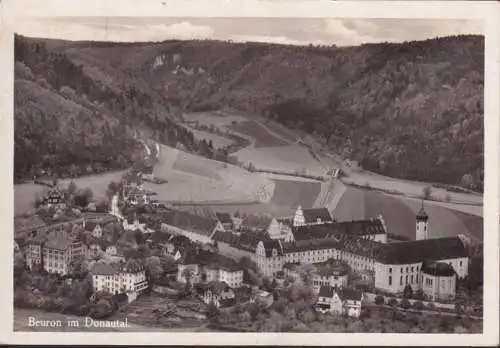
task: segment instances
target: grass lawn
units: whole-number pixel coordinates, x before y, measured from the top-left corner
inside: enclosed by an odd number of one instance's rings
[[[415,216],[421,206],[421,202],[417,200],[407,199],[397,196],[393,196],[375,191],[363,190],[351,187],[347,187],[347,189],[340,199],[334,211],[334,216],[337,220],[342,221],[365,219],[375,218],[378,214],[382,215],[386,223],[389,233],[401,235],[414,239],[415,237]],[[424,207],[429,216],[429,232],[430,238],[434,238],[454,236],[458,234],[463,234],[470,237],[474,242],[482,241],[482,218],[477,216],[453,210],[437,205],[429,203],[425,203]]]
[[[270,147],[287,145],[283,140],[279,139],[271,134],[264,128],[257,123],[253,121],[248,121],[246,122],[238,123],[230,126],[229,128],[239,133],[252,137],[255,141],[254,148]]]

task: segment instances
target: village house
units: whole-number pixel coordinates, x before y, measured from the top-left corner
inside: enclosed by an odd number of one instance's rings
[[[265,307],[269,307],[273,304],[274,300],[273,294],[267,291],[260,289],[253,289],[252,292],[250,300],[251,303],[259,303],[264,305]]]
[[[348,265],[344,262],[337,260],[330,259],[324,262],[314,264],[315,270],[313,277],[313,292],[318,293],[321,286],[329,286],[338,289],[340,289],[348,286],[348,277],[349,269]]]
[[[235,293],[228,284],[222,281],[212,281],[208,283],[207,289],[203,292],[203,301],[207,304],[213,303],[217,308],[224,308],[233,306],[236,304]]]
[[[64,194],[60,188],[58,187],[54,187],[49,190],[47,194],[43,200],[43,203],[48,207],[54,207],[58,208],[63,209],[67,206],[66,205],[64,198]]]
[[[123,220],[122,227],[123,225],[124,230],[129,231],[139,231],[143,233],[145,233],[147,229],[145,223],[141,223],[135,214],[134,217],[129,217]]]
[[[222,225],[224,229],[224,231],[231,231],[234,229],[234,225],[233,220],[230,214],[228,213],[216,213],[216,217],[217,219]]]
[[[105,252],[107,256],[117,256],[118,254],[117,247],[114,245],[110,245],[106,247]]]
[[[112,263],[98,262],[91,268],[90,273],[92,276],[92,283],[95,292],[102,291],[112,294],[132,293],[134,297],[144,292],[148,287],[148,283],[146,279],[145,269],[136,260],[130,260],[125,263]]]
[[[321,286],[318,293],[318,298],[315,306],[317,311],[324,313],[330,313],[338,315],[345,315],[351,317],[357,318],[361,315],[363,294],[357,290],[345,288],[338,290],[330,286]]]
[[[220,221],[213,219],[200,216],[186,212],[177,210],[166,211],[161,213],[161,230],[172,234],[183,235],[193,241],[203,243],[211,243],[213,234],[218,231],[225,231]]]
[[[239,229],[243,231],[253,232],[266,231],[271,223],[272,219],[269,215],[262,215],[250,214],[242,220]]]
[[[189,274],[190,278],[189,280],[192,284],[197,283],[205,283],[215,281],[219,281],[224,282],[232,288],[237,288],[243,286],[243,270],[234,260],[219,254],[207,251],[199,250],[197,253],[195,252],[188,253],[183,259],[179,261],[178,268],[178,274],[177,279],[181,282],[187,282],[186,274]]]
[[[293,227],[303,226],[320,225],[327,223],[331,223],[334,221],[327,208],[321,208],[303,209],[299,205],[293,218]]]
[[[273,218],[270,223],[267,229],[268,234],[270,239],[275,239],[280,240],[286,242],[290,242],[294,240],[294,235],[293,237],[292,228],[293,222],[291,219],[283,218]]]

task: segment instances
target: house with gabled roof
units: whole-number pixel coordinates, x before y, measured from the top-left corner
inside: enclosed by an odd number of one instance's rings
[[[217,219],[222,225],[225,231],[230,231],[234,229],[234,223],[232,218],[230,214],[228,213],[217,212],[216,215],[215,213]]]
[[[137,260],[130,260],[126,262],[116,263],[98,262],[90,269],[90,273],[92,276],[93,287],[95,291],[104,291],[113,294],[120,294],[129,292],[134,293],[135,297],[139,294],[143,293],[148,287],[148,283],[146,279],[145,268]]]
[[[357,318],[361,315],[363,295],[360,291],[348,288],[336,289],[330,286],[321,286],[318,293],[318,298],[315,307],[317,311],[324,313],[331,313],[339,315],[344,315]]]
[[[228,284],[222,281],[213,281],[209,282],[207,287],[203,294],[203,301],[207,304],[213,303],[217,308],[224,308],[233,306],[236,304],[235,293]]]
[[[304,226],[319,225],[327,223],[332,223],[333,219],[329,212],[327,208],[318,208],[304,209],[299,205],[293,218],[293,226],[297,227],[298,226]]]

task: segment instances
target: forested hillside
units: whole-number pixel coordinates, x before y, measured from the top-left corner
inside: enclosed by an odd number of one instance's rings
[[[174,124],[180,111],[216,110],[227,105],[244,112],[266,115],[292,128],[310,133],[343,157],[357,160],[366,169],[395,177],[461,185],[480,190],[483,184],[483,133],[484,38],[477,36],[459,36],[400,44],[372,44],[353,47],[305,47],[255,43],[237,43],[206,41],[171,41],[147,44],[127,44],[66,42],[16,38],[16,60],[30,68],[37,86],[42,78],[60,96],[62,87],[71,87],[77,96],[101,107],[104,114],[133,128],[139,126],[151,129],[156,138],[170,144],[182,143],[191,151],[200,150],[192,135]],[[16,102],[16,120],[32,117],[31,111],[23,113],[24,104]],[[25,148],[25,144],[16,141],[16,147]],[[25,82],[17,87],[27,90]]]

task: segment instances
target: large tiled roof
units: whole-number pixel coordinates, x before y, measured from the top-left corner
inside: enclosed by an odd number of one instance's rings
[[[50,248],[60,250],[65,250],[71,246],[76,240],[72,238],[69,237],[65,232],[59,231],[57,232],[51,233],[47,238],[47,239],[44,246],[46,248]]]
[[[459,237],[447,237],[445,238],[429,239],[423,240],[384,244],[383,245],[383,252],[378,254],[378,261],[387,264],[406,264],[415,263],[426,260],[436,261],[440,260],[464,257],[468,256],[467,251],[465,246]]]
[[[256,228],[263,229],[267,229],[272,219],[270,216],[264,215],[257,215],[251,214],[244,219],[241,224],[243,227]]]
[[[148,238],[148,240],[158,243],[161,242],[166,242],[171,238],[171,234],[163,231],[154,231]]]
[[[118,274],[120,269],[119,265],[115,263],[110,263],[98,262],[94,264],[94,265],[89,272],[95,275],[111,275]]]
[[[334,288],[330,286],[321,286],[318,295],[319,297],[323,297],[332,298],[334,293]]]
[[[426,262],[428,261],[424,262],[421,268],[421,271],[426,274],[436,276],[444,276],[449,277],[455,275],[455,273],[454,268],[450,265],[446,263],[442,262]]]
[[[283,251],[282,244],[277,240],[267,240],[263,242],[266,257],[273,257],[272,253],[274,249],[277,251],[277,256],[281,256],[283,255]]]
[[[172,226],[188,231],[208,236],[210,236],[214,230],[218,222],[217,220],[204,217],[192,214],[183,211],[174,210],[162,213],[162,222],[168,225]]]
[[[229,213],[216,213],[216,216],[219,221],[224,224],[227,223],[232,223],[232,221],[231,217]]]
[[[343,288],[338,291],[338,293],[339,297],[344,300],[351,300],[360,301],[362,298],[362,292],[351,288]]]
[[[295,240],[326,238],[334,234],[345,234],[355,236],[362,236],[386,233],[382,222],[378,219],[372,219],[370,220],[349,221],[339,222],[335,222],[321,225],[303,226],[293,227],[292,230]]]
[[[290,242],[286,242],[282,243],[284,252],[287,253],[298,252],[312,250],[318,250],[334,248],[338,248],[339,244],[338,240],[332,238],[324,239],[317,239],[305,240]]]
[[[303,213],[304,217],[306,223],[315,223],[319,219],[322,221],[333,221],[333,220],[327,208],[313,208],[311,209],[303,209]]]
[[[325,277],[334,276],[340,276],[347,275],[349,271],[348,265],[344,262],[337,260],[330,259],[325,262],[313,264],[316,268],[318,274]]]

